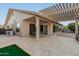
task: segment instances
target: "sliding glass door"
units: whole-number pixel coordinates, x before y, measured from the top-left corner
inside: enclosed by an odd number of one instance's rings
[[[29,31],[30,35],[36,35],[36,29],[35,24],[30,24],[30,33]]]
[[[47,25],[40,25],[40,34],[48,35],[47,34]]]
[[[47,25],[40,25],[40,34],[47,35]],[[36,35],[36,28],[35,24],[30,24],[30,30],[29,34],[32,35]]]

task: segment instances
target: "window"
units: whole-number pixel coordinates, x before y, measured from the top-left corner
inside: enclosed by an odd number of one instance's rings
[[[17,23],[16,32],[20,32],[20,23]]]

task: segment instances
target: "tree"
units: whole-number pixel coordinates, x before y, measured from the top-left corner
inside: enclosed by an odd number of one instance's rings
[[[62,28],[68,30],[68,26],[65,26]]]
[[[75,32],[75,23],[69,23],[68,25],[68,29],[73,32]]]

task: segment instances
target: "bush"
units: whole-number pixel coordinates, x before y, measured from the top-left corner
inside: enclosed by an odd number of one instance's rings
[[[69,23],[71,24],[67,24],[69,25],[67,26],[70,31],[75,32],[75,23]]]

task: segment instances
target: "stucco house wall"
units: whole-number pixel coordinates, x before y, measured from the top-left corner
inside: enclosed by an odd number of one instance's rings
[[[33,21],[26,21],[29,20],[28,18],[27,20],[22,22],[20,30],[22,36],[29,36],[30,25],[29,27],[30,24],[35,24],[35,22]],[[42,22],[41,20],[40,25],[47,25],[47,31],[48,35],[52,35],[53,33],[53,23],[51,22],[43,22],[45,21]]]
[[[20,36],[26,37],[24,36],[29,36],[29,22],[25,21],[23,21],[22,23],[21,21],[20,32]]]
[[[31,24],[35,24],[35,22],[33,21],[24,21],[24,19],[30,20],[27,18],[33,17],[35,15],[26,14],[21,12],[15,11],[14,11],[12,15],[10,17],[9,21],[7,25],[10,25],[8,26],[13,25],[13,29],[17,35],[16,31],[17,23],[20,23],[20,30],[19,35],[24,36],[29,36],[29,29],[30,31],[29,26]],[[48,33],[48,35],[51,35],[53,31],[53,28],[51,28],[51,25],[53,27],[53,25],[52,24],[54,23],[50,22],[46,22],[42,21],[44,22],[40,22],[40,25],[47,25],[48,29],[47,27]],[[45,19],[44,18],[44,20],[45,20]]]
[[[14,24],[15,25],[15,31],[16,31],[17,23],[20,23],[20,29],[21,29],[20,32],[21,35],[23,35],[23,33],[26,33],[26,32],[24,32],[22,33],[22,31],[24,31],[24,29],[23,28],[27,28],[25,27],[25,22],[23,22],[23,20],[32,17],[34,15],[26,14],[26,13],[23,13],[18,11],[14,11],[14,20],[16,22],[16,24]],[[22,26],[24,27],[22,28]],[[24,23],[24,24],[23,24]],[[28,25],[28,24],[27,24]],[[22,29],[21,28],[22,28]],[[23,29],[23,30],[22,29]],[[22,30],[22,31],[21,31]]]
[[[15,33],[15,34],[26,37],[26,36],[30,36],[29,31],[30,33],[30,24],[35,24],[36,27],[36,17],[38,17],[40,22],[39,21],[39,26],[42,25],[47,25],[47,33],[48,35],[52,35],[53,33],[53,26],[54,24],[50,19],[46,18],[43,17],[35,14],[27,13],[26,11],[26,13],[15,10],[12,10],[12,14],[11,12],[7,25],[12,26],[13,30]],[[20,24],[20,28],[19,26],[20,31],[18,32],[16,32],[18,22]]]
[[[14,17],[16,21],[16,22],[20,22],[24,20],[25,19],[32,17],[34,15],[23,13],[18,11],[14,11]]]
[[[21,27],[20,25],[21,28],[23,20],[29,18],[33,16],[33,15],[28,14],[17,11],[13,11],[13,12],[10,16],[9,20],[6,26],[8,26],[12,27],[15,32],[16,32],[16,28],[18,23],[20,23]]]

